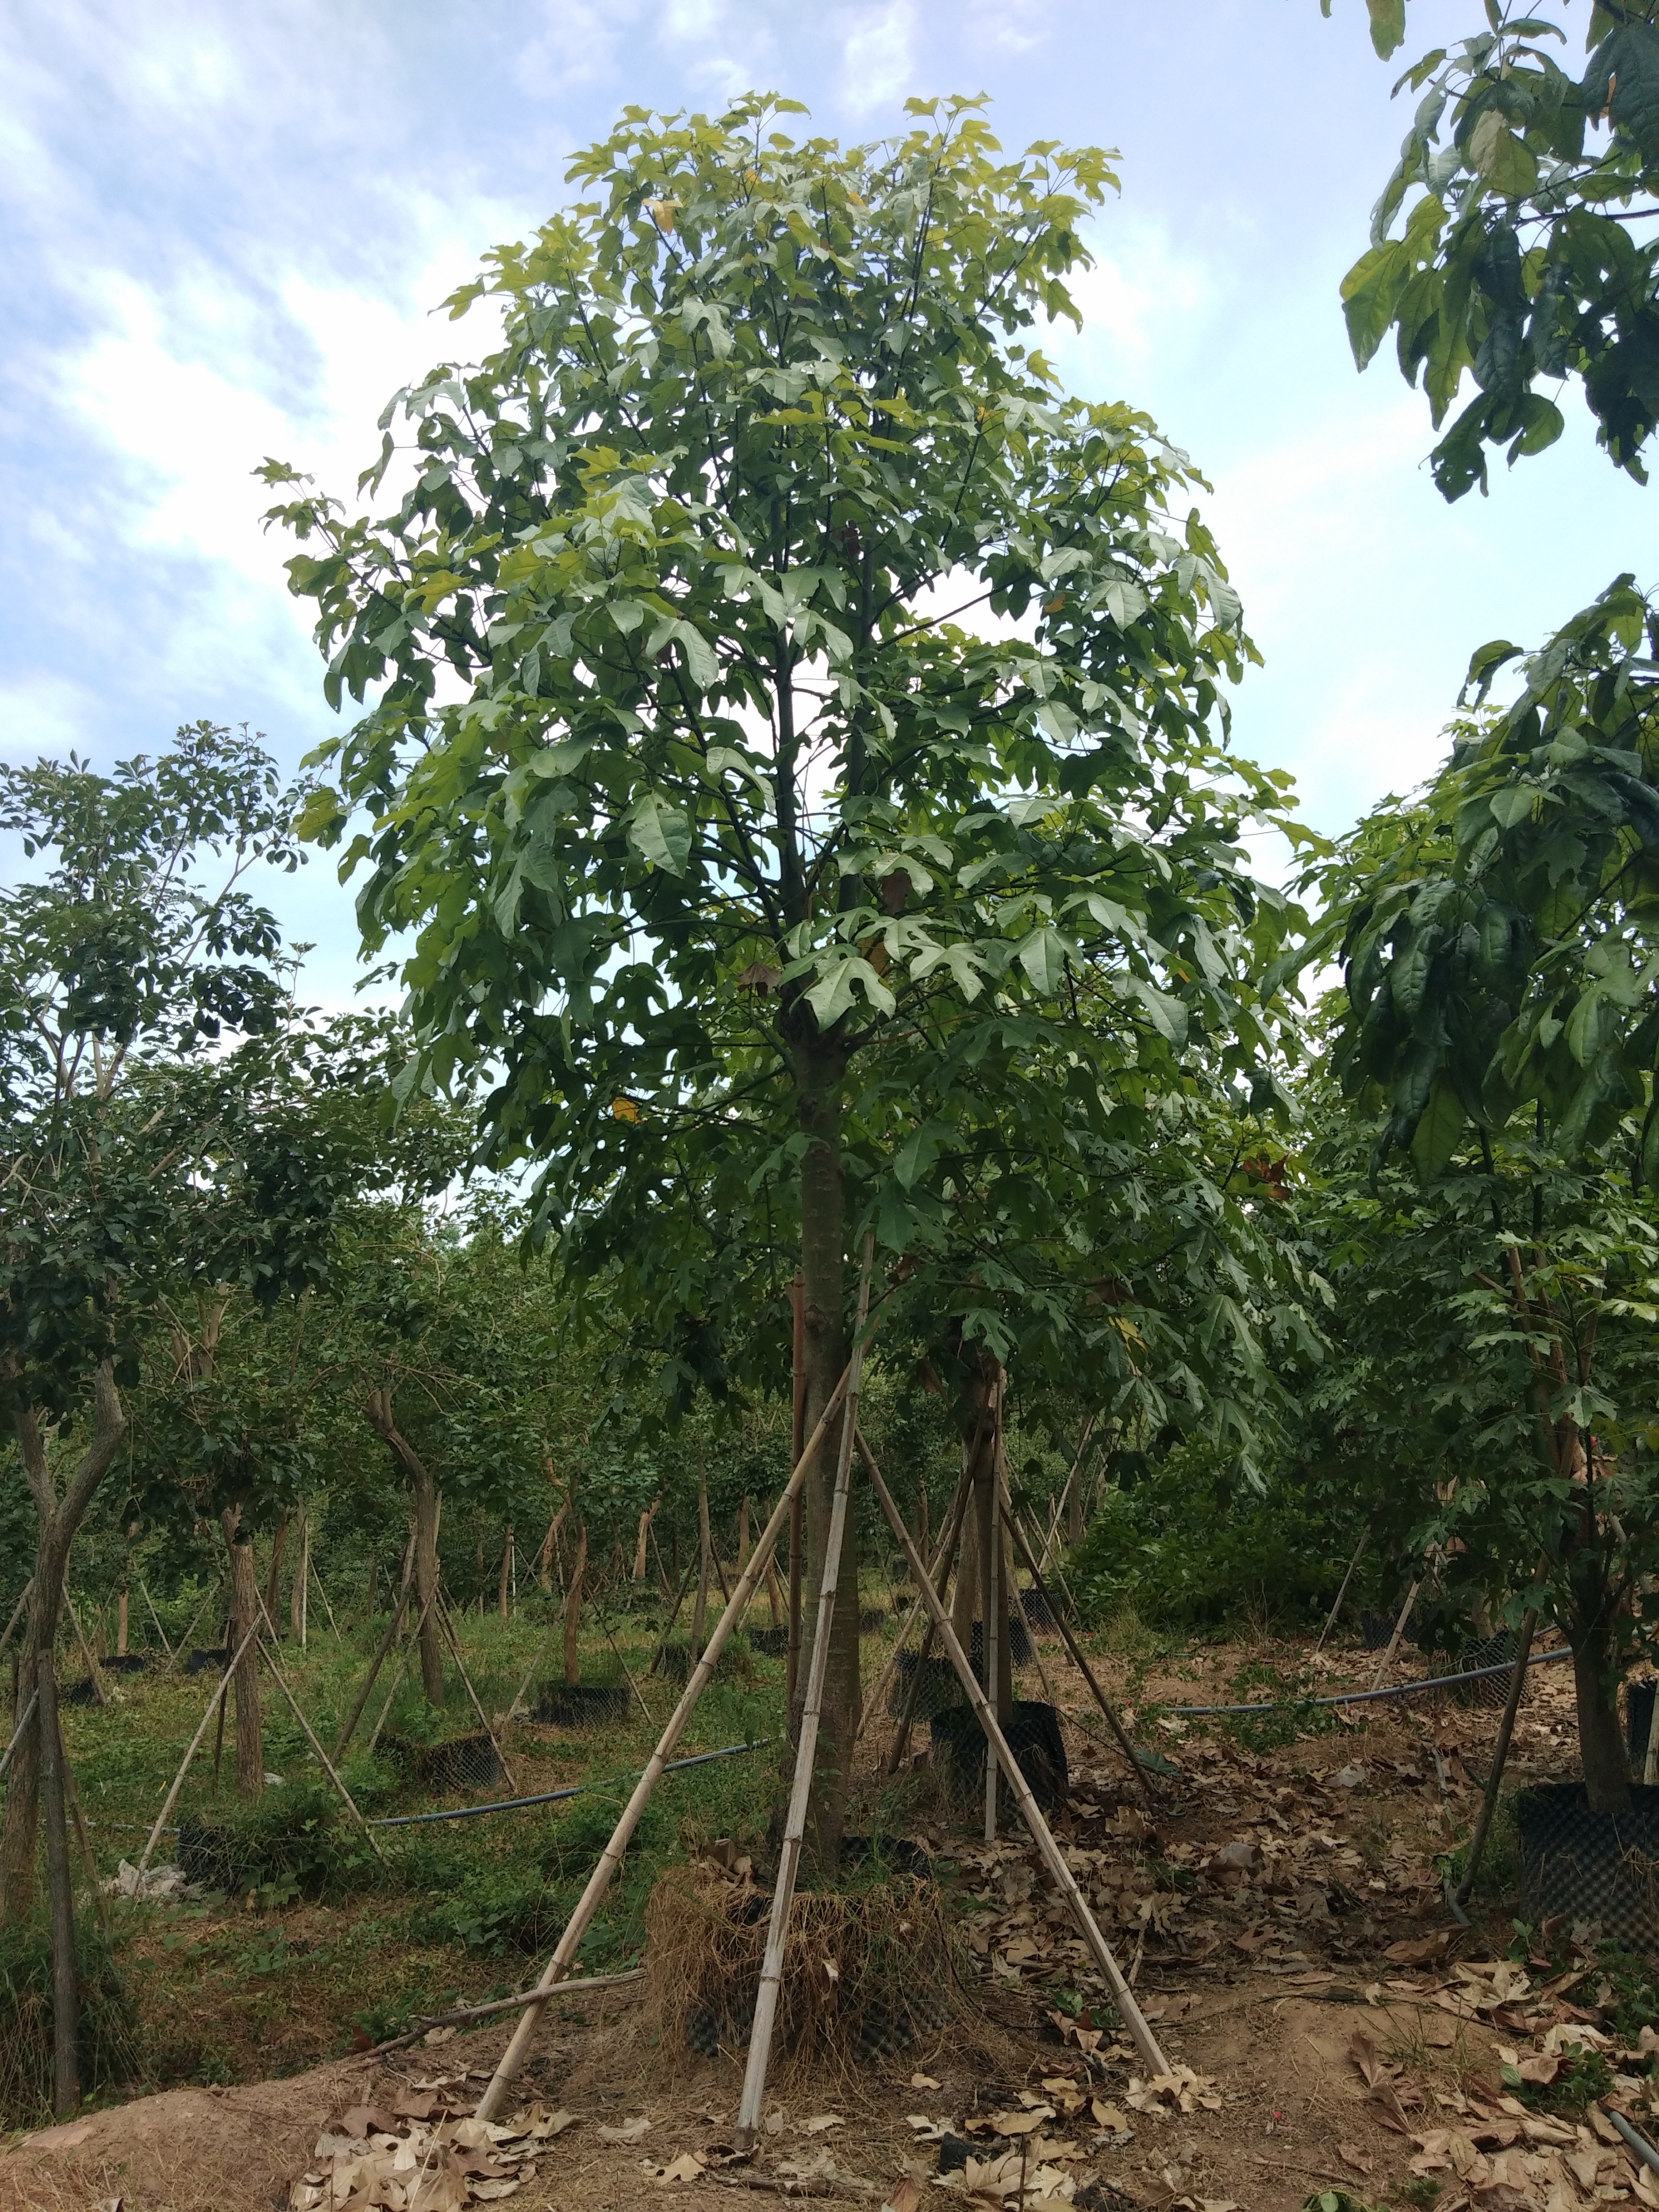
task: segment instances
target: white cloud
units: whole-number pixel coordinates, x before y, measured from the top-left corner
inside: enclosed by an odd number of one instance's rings
[[[860,113],[915,91],[914,49],[917,26],[917,12],[911,0],[885,0],[885,3],[855,15],[842,38],[842,96],[849,108]]]

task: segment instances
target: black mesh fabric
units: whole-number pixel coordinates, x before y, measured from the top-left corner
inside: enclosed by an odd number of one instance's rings
[[[1557,1917],[1598,1923],[1604,1936],[1632,1951],[1659,1951],[1659,1787],[1635,1785],[1628,1814],[1609,1814],[1589,1812],[1582,1783],[1534,1785],[1517,1794],[1515,1803],[1522,1865],[1522,1900],[1523,1912],[1534,1922]]]

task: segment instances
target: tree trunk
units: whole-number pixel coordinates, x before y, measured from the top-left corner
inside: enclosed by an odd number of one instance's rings
[[[289,1517],[285,1510],[280,1516],[275,1534],[268,1571],[264,1595],[265,1612],[270,1625],[270,1632],[274,1636],[277,1633],[278,1601],[281,1567],[289,1531]]]
[[[846,1054],[839,1042],[814,1038],[799,1041],[796,1053],[797,1117],[806,1142],[800,1169],[803,1303],[803,1423],[809,1436],[817,1425],[847,1364],[848,1351],[845,1304],[846,1208],[839,1137]],[[833,1879],[838,1870],[848,1784],[859,1718],[860,1695],[858,1514],[846,1515],[807,1832],[819,1873]],[[840,1434],[833,1422],[804,1480],[805,1545],[802,1632],[803,1650],[811,1649],[827,1552]],[[797,1698],[804,1695],[807,1668],[802,1664],[796,1686]]]
[[[441,1711],[446,1702],[441,1634],[436,1610],[439,1573],[437,1546],[441,1501],[440,1492],[428,1469],[397,1425],[391,1389],[373,1389],[368,1394],[367,1408],[369,1421],[387,1444],[409,1480],[414,1510],[414,1566],[420,1633],[420,1656],[422,1691],[428,1705]]]
[[[50,1646],[40,1650],[37,1679],[40,1702],[38,1721],[41,1747],[40,1779],[45,1823],[52,1929],[55,2116],[62,2121],[71,2117],[80,2103],[77,2053],[80,2005],[73,1902],[68,1844],[66,1765],[58,1714],[53,1655]]]
[[[58,1494],[39,1418],[27,1407],[14,1410],[23,1470],[37,1510],[37,1550],[27,1620],[17,1660],[21,1711],[39,1680],[40,1654],[53,1649],[63,1609],[64,1582],[70,1547],[100,1485],[113,1462],[126,1423],[110,1366],[100,1367],[94,1381],[92,1435],[61,1499]],[[0,1829],[0,1924],[27,1917],[36,1904],[36,1847],[40,1814],[40,1735],[37,1723],[24,1731],[7,1771],[3,1829]]]
[[[302,1650],[306,1648],[307,1623],[307,1589],[309,1575],[309,1529],[307,1511],[303,1507],[299,1515],[295,1565],[290,1589],[290,1632]]]
[[[237,1663],[234,1674],[236,1771],[237,1795],[246,1802],[257,1802],[264,1790],[264,1767],[258,1685],[258,1655],[257,1637]],[[239,1647],[258,1615],[258,1597],[252,1541],[240,1534],[240,1511],[231,1508],[223,1514],[222,1523],[231,1565],[231,1603],[228,1641],[233,1650]]]
[[[698,1480],[699,1543],[698,1577],[690,1644],[691,1663],[695,1666],[702,1651],[708,1595],[712,1548],[706,1485],[706,1468],[700,1462]]]
[[[587,1533],[585,1522],[579,1525],[574,1556],[566,1597],[563,1623],[563,1662],[565,1683],[573,1686],[580,1684],[579,1634],[583,1585],[587,1553]]]
[[[1630,1808],[1630,1777],[1624,1736],[1618,1712],[1616,1638],[1610,1625],[1600,1625],[1572,1638],[1573,1666],[1581,1756],[1589,1809],[1602,1813],[1623,1813]]]
[[[506,1526],[504,1543],[498,1577],[497,1607],[499,1617],[504,1620],[509,1619],[514,1542],[514,1525],[509,1522]]]
[[[641,1512],[639,1517],[636,1547],[631,1579],[635,1583],[643,1583],[646,1578],[647,1540],[659,1500],[653,1500],[650,1508]]]
[[[737,1571],[739,1576],[746,1570],[750,1553],[750,1500],[745,1497],[739,1509],[738,1539]]]

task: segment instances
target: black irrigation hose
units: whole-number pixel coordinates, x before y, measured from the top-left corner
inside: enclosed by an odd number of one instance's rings
[[[623,1780],[634,1781],[637,1777],[614,1778],[611,1782],[569,1785],[544,1793],[454,1809],[410,1815],[382,1817],[368,1821],[369,1827],[387,1827],[467,1819],[502,1811],[548,1803],[616,1786]],[[774,1740],[766,1738],[669,1762],[662,1769],[664,1774],[735,1756],[765,1747]]]
[[[1353,1704],[1391,1698],[1514,1673],[1513,1660],[1502,1663],[1437,1678],[1413,1681],[1389,1687],[1350,1692],[1345,1695],[1246,1704],[1157,1706],[1156,1711],[1170,1716],[1192,1717],[1261,1714],[1295,1711],[1309,1707],[1344,1707]],[[1567,1646],[1530,1656],[1527,1663],[1532,1667],[1571,1656]]]

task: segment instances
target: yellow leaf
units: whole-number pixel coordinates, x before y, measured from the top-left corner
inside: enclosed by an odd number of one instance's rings
[[[637,1103],[625,1096],[620,1096],[613,1101],[611,1111],[613,1118],[619,1121],[629,1124],[638,1123],[642,1118],[641,1110]]]

